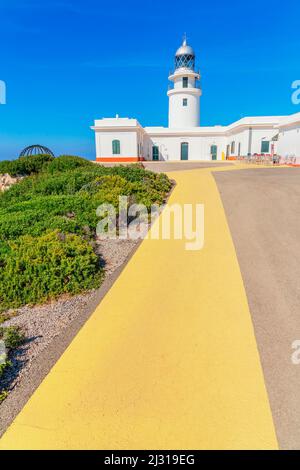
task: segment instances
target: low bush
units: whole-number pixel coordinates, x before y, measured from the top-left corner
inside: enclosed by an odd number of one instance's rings
[[[24,159],[19,159],[14,162],[2,162],[2,171],[6,164],[11,165],[10,171],[29,175],[0,195],[0,313],[10,308],[16,308],[27,303],[33,304],[41,302],[64,293],[74,294],[98,286],[103,276],[103,272],[100,268],[97,255],[93,251],[92,242],[95,237],[98,220],[96,208],[103,203],[112,203],[118,212],[119,196],[128,196],[130,204],[134,203],[145,204],[149,209],[152,204],[162,204],[172,185],[166,175],[153,173],[144,169],[139,165],[108,167],[100,166],[79,157],[65,156],[55,158],[44,156],[24,157],[26,164],[21,171]]]
[[[0,369],[0,404],[5,400],[8,395],[8,391],[4,388],[1,380],[7,368],[12,367],[12,362],[8,358],[7,351],[11,352],[13,350],[17,348],[24,342],[25,338],[24,334],[19,327],[15,326],[8,327],[0,327],[0,342],[4,343],[5,349],[1,348],[1,353],[0,358],[1,356]]]
[[[38,155],[34,155],[25,157],[20,157],[16,160],[10,161],[4,161],[0,162],[0,174],[4,174],[8,173],[11,176],[24,176],[40,172],[45,166],[45,165],[54,160],[54,156],[43,154]]]
[[[73,196],[67,195],[57,195],[42,197],[33,197],[31,200],[20,203],[13,204],[5,209],[0,209],[0,230],[2,241],[9,240],[13,240],[24,235],[39,236],[47,231],[56,229],[64,233],[69,233],[86,234],[86,225],[91,229],[95,229],[97,223],[96,210],[97,203],[92,201],[90,198],[83,194],[78,194]]]
[[[2,376],[3,375],[7,368],[12,366],[12,365],[11,361],[7,360],[5,362],[1,363],[0,364],[0,381]],[[8,393],[5,390],[1,389],[1,382],[0,385],[0,404],[6,398]]]
[[[71,234],[64,235],[56,231],[35,238],[28,236],[22,237],[15,241],[8,243],[4,251],[3,246],[0,255],[0,310],[11,308],[16,308],[22,305],[42,302],[55,297],[63,293],[75,294],[88,289],[94,288],[99,286],[103,277],[103,271],[90,243],[75,235]]]
[[[0,312],[0,325],[3,323],[9,318],[6,314],[1,314]]]
[[[48,230],[58,230],[64,233],[73,233],[85,235],[87,226],[92,237],[95,233],[98,220],[96,210],[101,203],[111,203],[118,211],[119,196],[130,196],[130,203],[143,203],[148,209],[153,204],[162,204],[167,192],[170,188],[169,180],[147,179],[148,183],[141,181],[130,181],[118,175],[109,175],[99,176],[93,172],[81,173],[77,170],[60,174],[56,177],[52,175],[42,174],[37,177],[29,177],[14,186],[0,197],[0,233],[2,240],[8,240],[15,239],[23,235],[40,236]]]
[[[8,311],[10,312],[0,313],[0,325],[6,321],[12,318],[17,315],[17,311]]]
[[[23,342],[25,338],[25,337],[20,328],[16,326],[10,326],[12,327],[8,327],[0,328],[0,340],[4,340],[5,346],[9,349],[14,349],[20,346]]]
[[[2,391],[0,391],[0,404],[7,398],[8,394],[8,392],[4,390]]]
[[[56,158],[48,165],[47,170],[49,173],[62,172],[72,170],[76,168],[82,167],[95,166],[92,162],[85,159],[81,157],[75,156],[63,155],[57,158]]]
[[[10,367],[10,362],[6,361],[8,362],[0,363],[0,379],[3,374],[5,370],[9,365]],[[0,391],[1,393],[1,389]],[[1,400],[0,402],[1,404]]]

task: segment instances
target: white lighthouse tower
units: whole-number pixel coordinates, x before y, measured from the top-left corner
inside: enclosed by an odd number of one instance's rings
[[[175,57],[175,71],[169,76],[169,80],[173,83],[173,87],[168,91],[169,101],[169,128],[188,128],[200,126],[200,97],[202,93],[199,84],[200,74],[195,71],[195,53],[191,46],[187,45],[187,41],[185,36],[181,47],[177,51]]]

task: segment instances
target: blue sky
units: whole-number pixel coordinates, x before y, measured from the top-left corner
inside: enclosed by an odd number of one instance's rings
[[[67,153],[94,158],[95,153],[93,132],[89,128],[95,118],[114,116],[117,112],[120,116],[136,117],[142,125],[167,125],[168,103],[166,93],[168,84],[167,75],[173,64],[174,54],[185,32],[197,55],[197,63],[202,73],[201,125],[227,124],[246,115],[289,114],[300,111],[300,107],[291,103],[291,83],[300,78],[300,39],[299,30],[300,0],[239,2],[218,0],[186,2],[175,0],[116,1],[86,0],[0,0],[0,42],[1,46],[0,79],[7,83],[7,105],[0,105],[0,159],[10,159],[16,157],[24,146],[39,143],[49,146],[56,154]]]

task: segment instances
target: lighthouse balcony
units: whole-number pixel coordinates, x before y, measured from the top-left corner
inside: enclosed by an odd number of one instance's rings
[[[168,90],[167,94],[169,97],[175,95],[194,95],[201,96],[202,94],[202,89],[197,87],[198,88],[185,88],[187,89],[172,88]]]
[[[173,90],[179,91],[183,92],[195,89],[199,89],[200,90],[202,89],[201,84],[200,82],[195,80],[195,81],[193,84],[193,86],[183,87],[174,85],[174,83],[168,85],[168,91]]]
[[[199,80],[201,76],[200,74],[200,70],[195,71],[184,67],[178,69],[172,70],[169,71],[169,80],[174,80],[178,78],[183,76],[194,77],[198,80]]]

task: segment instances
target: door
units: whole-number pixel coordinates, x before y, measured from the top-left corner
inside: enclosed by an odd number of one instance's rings
[[[216,145],[212,145],[211,148],[211,156],[212,160],[217,160],[217,147]]]
[[[158,161],[159,159],[159,147],[157,146],[153,146],[152,149],[152,160],[154,161]]]
[[[182,144],[181,142],[181,160],[188,160],[188,143],[183,142]]]

